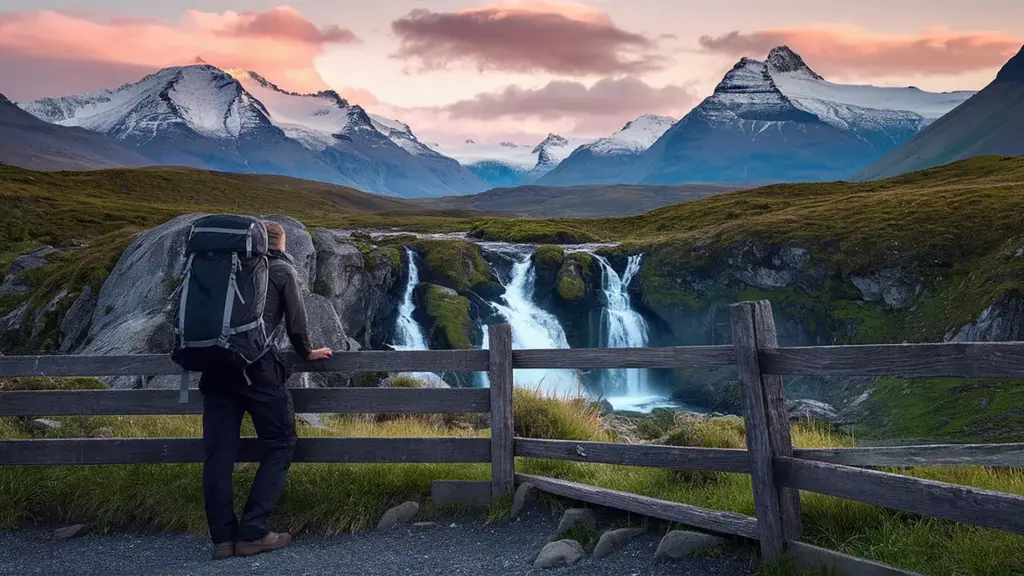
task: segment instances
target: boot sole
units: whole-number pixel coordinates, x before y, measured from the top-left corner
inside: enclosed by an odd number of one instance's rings
[[[281,549],[291,544],[291,539],[289,538],[282,543],[272,546],[268,546],[260,545],[254,548],[247,548],[240,544],[236,545],[235,554],[237,556],[252,556]]]

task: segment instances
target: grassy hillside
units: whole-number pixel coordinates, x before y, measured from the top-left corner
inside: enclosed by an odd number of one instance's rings
[[[711,185],[645,186],[631,185],[551,186],[528,185],[508,188],[497,188],[477,195],[413,201],[425,207],[449,209],[468,209],[534,218],[564,217],[569,218],[593,218],[642,214],[668,205],[697,200],[737,189],[735,186]]]

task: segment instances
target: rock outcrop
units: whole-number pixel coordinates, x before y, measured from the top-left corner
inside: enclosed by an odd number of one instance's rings
[[[953,334],[946,337],[947,341],[958,342],[995,342],[1024,340],[1024,296],[1017,292],[1013,292],[1006,295],[982,311],[975,321],[962,327]]]

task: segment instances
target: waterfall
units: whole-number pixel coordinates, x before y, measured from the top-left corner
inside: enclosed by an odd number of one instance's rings
[[[510,253],[514,260],[511,278],[504,286],[506,290],[501,302],[490,302],[491,307],[511,326],[513,340],[512,349],[568,349],[569,345],[564,330],[556,317],[538,306],[533,299],[535,276],[535,269],[531,261],[531,253]],[[546,394],[562,397],[575,396],[584,392],[578,384],[576,372],[572,370],[554,370],[533,369],[515,371],[515,384],[530,388],[538,388]],[[488,344],[485,331],[484,349]]]
[[[415,306],[413,297],[415,289],[419,282],[419,272],[415,254],[410,248],[405,248],[408,261],[408,278],[403,294],[403,298],[398,310],[398,317],[396,323],[396,337],[392,347],[396,350],[425,350],[429,349],[428,343],[421,327],[413,317]],[[447,387],[437,374],[426,372],[414,372],[407,375],[418,379],[427,386],[438,387]]]
[[[594,254],[602,269],[602,288],[606,304],[602,317],[602,347],[613,348],[627,348],[646,347],[648,343],[648,326],[642,316],[632,307],[628,289],[630,284],[640,268],[643,254],[628,257],[627,267],[620,278],[605,257]],[[617,409],[642,409],[648,405],[655,404],[664,399],[652,393],[649,388],[648,371],[644,369],[614,369],[605,371],[603,388],[606,394],[615,395],[607,400]]]

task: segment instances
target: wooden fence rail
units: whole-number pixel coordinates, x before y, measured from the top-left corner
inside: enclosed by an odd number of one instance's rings
[[[799,489],[1024,535],[1024,497],[915,478],[871,469],[928,466],[991,466],[1024,467],[1024,444],[927,445],[824,449],[793,449],[780,376],[1024,377],[1024,342],[798,347],[779,347],[768,301],[736,303],[731,310],[732,345],[621,349],[514,350],[508,325],[489,326],[489,350],[369,351],[339,354],[326,361],[306,362],[289,355],[288,361],[296,372],[489,372],[490,389],[405,389],[371,388],[293,389],[295,412],[324,413],[490,413],[491,438],[300,438],[295,455],[296,462],[364,463],[375,462],[491,462],[492,479],[483,487],[493,500],[514,489],[515,483],[529,481],[545,492],[760,541],[762,556],[768,560],[788,551],[806,559],[829,558],[832,565],[874,574],[903,572],[802,543]],[[514,369],[669,368],[736,365],[748,448],[739,450],[532,439],[514,437],[513,384]],[[552,479],[514,473],[516,457],[749,474],[752,480],[756,518]],[[204,458],[201,440],[193,438],[0,440],[0,465],[54,465],[200,462]],[[0,417],[33,417],[51,415],[158,415],[202,413],[202,397],[196,393],[186,404],[179,404],[177,390],[87,390],[79,391],[0,391]],[[0,356],[0,377],[147,376],[179,374],[181,369],[164,355],[128,356]],[[240,461],[258,461],[258,441],[243,438],[237,455]]]

